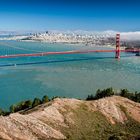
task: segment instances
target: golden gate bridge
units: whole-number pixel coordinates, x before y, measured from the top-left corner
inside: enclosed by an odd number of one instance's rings
[[[10,58],[25,57],[29,57],[40,56],[55,55],[71,54],[78,54],[93,53],[105,53],[114,52],[115,55],[114,55],[116,59],[120,59],[120,53],[123,52],[128,52],[137,53],[139,56],[140,52],[140,49],[121,49],[120,46],[120,34],[116,34],[116,48],[111,50],[73,50],[69,51],[53,52],[42,52],[36,51],[35,53],[31,53],[17,54],[0,55],[0,58]],[[22,50],[31,51],[31,50],[18,47],[13,47],[14,49],[18,49]]]

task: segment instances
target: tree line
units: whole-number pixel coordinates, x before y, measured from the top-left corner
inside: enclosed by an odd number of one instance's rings
[[[33,101],[31,100],[22,101],[16,104],[10,106],[9,111],[5,111],[2,109],[0,109],[0,115],[1,115],[5,116],[11,114],[9,113],[14,113],[22,110],[29,109],[33,108],[41,104],[46,103],[50,101],[49,97],[46,95],[41,98],[43,99],[36,98],[35,97]],[[53,97],[52,99],[56,98],[57,97]]]
[[[106,89],[101,90],[99,89],[97,90],[95,95],[91,94],[92,95],[87,95],[89,96],[85,99],[88,100],[96,100],[102,98],[111,96],[115,95],[124,97],[136,102],[140,103],[140,92],[138,93],[137,91],[135,92],[134,93],[129,91],[130,90],[125,89],[121,89],[119,93],[116,93],[114,89],[112,88],[108,88]]]
[[[116,93],[114,89],[112,88],[109,88],[101,90],[99,89],[97,90],[95,96],[94,94],[88,95],[88,97],[86,99],[87,101],[92,100],[96,100],[102,98],[111,96],[115,95],[124,97],[136,102],[140,103],[140,91],[139,93],[137,92],[131,93],[133,92],[131,92],[126,89],[121,89],[119,93]],[[0,115],[1,115],[5,116],[11,114],[9,113],[13,113],[23,110],[27,110],[33,108],[37,106],[48,102],[54,99],[55,98],[59,97],[57,96],[56,96],[51,99],[46,95],[41,98],[43,99],[36,98],[35,97],[33,101],[31,100],[22,101],[16,104],[10,106],[9,111],[6,111],[2,109],[0,109]]]

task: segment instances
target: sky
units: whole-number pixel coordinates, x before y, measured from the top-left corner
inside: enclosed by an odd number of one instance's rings
[[[102,31],[106,30],[125,31],[136,31],[140,30],[140,0],[0,0],[0,31],[33,31],[56,30],[77,30]]]

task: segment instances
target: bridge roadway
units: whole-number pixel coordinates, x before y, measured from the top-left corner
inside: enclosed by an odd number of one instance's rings
[[[8,58],[23,57],[28,57],[41,56],[52,55],[56,55],[71,54],[77,54],[92,53],[103,53],[114,52],[114,53],[118,50],[115,49],[113,50],[74,50],[70,51],[56,52],[46,52],[34,53],[28,54],[30,53],[26,54],[19,54],[5,55],[0,55],[0,58]],[[134,50],[128,49],[130,50],[119,50],[119,52],[129,52],[140,53],[140,49]]]

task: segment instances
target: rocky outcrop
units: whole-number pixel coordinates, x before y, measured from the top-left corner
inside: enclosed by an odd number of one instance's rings
[[[93,101],[87,101],[74,99],[58,98],[48,103],[39,106],[30,110],[17,113],[10,114],[10,115],[5,117],[1,116],[0,119],[0,139],[11,140],[36,140],[40,139],[44,140],[51,139],[67,139],[66,132],[64,131],[72,129],[72,125],[73,126],[78,128],[77,123],[77,117],[79,120],[84,116],[77,114],[81,111],[86,117],[86,113],[89,114],[91,113],[96,114],[93,112],[98,112],[112,125],[119,123],[123,124],[129,119],[128,116],[132,118],[136,122],[140,123],[140,104],[134,102],[122,97],[117,96],[113,96],[113,97],[104,98],[99,100]],[[92,117],[90,118],[87,114],[87,119],[91,120],[93,123]]]

